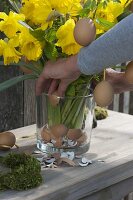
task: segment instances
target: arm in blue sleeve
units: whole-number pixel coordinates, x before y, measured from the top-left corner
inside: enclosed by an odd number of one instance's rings
[[[108,68],[116,65],[122,63],[133,60],[133,14],[130,14],[130,15],[121,21],[117,24],[111,29],[100,37],[94,41],[88,46],[81,49],[78,55],[78,66],[81,72],[86,75],[99,73],[100,72],[106,68]]]

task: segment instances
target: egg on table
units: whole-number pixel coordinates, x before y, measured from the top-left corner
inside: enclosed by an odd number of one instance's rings
[[[11,132],[4,132],[0,133],[0,149],[3,150],[9,149],[13,147],[15,145],[16,139],[15,135]]]
[[[74,36],[75,41],[80,45],[82,46],[86,46],[90,44],[94,39],[95,41],[96,33],[96,29],[95,25],[91,19],[89,18],[83,18],[81,19],[76,23],[73,34]]]

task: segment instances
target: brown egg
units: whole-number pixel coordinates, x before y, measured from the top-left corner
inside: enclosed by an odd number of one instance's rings
[[[66,135],[68,131],[68,128],[64,125],[62,124],[58,124],[60,125],[55,125],[51,127],[51,131],[52,135],[56,138],[58,138],[62,137]]]
[[[125,77],[128,82],[128,83],[133,84],[133,61],[132,61],[128,63],[125,73]]]
[[[87,134],[86,133],[82,133],[82,135],[77,141],[77,146],[81,146],[80,145],[85,143],[87,140]]]
[[[58,148],[62,147],[62,138],[57,138],[55,143],[54,146]]]
[[[94,99],[97,104],[98,105],[102,107],[108,106],[111,102],[112,102],[114,93],[113,88],[109,82],[105,81],[101,81],[99,84],[98,83],[96,87],[95,87],[93,95],[94,95]]]
[[[84,19],[80,19],[76,24],[74,29],[74,33],[73,34],[76,42],[82,46],[86,46],[90,44],[94,39],[95,41],[96,33],[96,29],[95,25],[91,19],[87,18],[82,18]]]
[[[49,100],[52,106],[55,107],[59,104],[60,99],[56,90],[53,94],[48,96],[49,98]]]
[[[4,146],[7,147],[5,146],[9,147],[13,147],[15,145],[16,139],[15,135],[11,132],[2,132],[4,133],[0,133],[0,149],[3,149]]]
[[[43,128],[43,130],[41,132],[41,136],[44,141],[49,142],[51,141],[51,133],[49,129],[47,128]]]
[[[82,131],[79,129],[69,129],[68,133],[67,134],[68,139],[76,141],[78,139],[82,136]]]

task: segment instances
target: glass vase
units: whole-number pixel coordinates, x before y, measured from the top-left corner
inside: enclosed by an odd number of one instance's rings
[[[37,148],[43,152],[50,154],[66,152],[74,152],[75,155],[80,155],[87,152],[89,149],[93,122],[94,106],[93,96],[91,95],[88,87],[82,87],[83,95],[79,96],[71,96],[59,97],[54,94],[50,95],[44,93],[40,96],[36,96],[36,106],[37,110],[36,114],[37,114],[36,118],[37,128]]]

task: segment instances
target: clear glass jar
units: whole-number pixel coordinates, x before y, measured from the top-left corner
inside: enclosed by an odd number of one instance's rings
[[[50,154],[56,153],[60,153],[68,151],[72,151],[76,155],[80,155],[87,152],[89,149],[93,122],[94,106],[93,96],[90,94],[90,90],[87,88],[83,88],[83,94],[85,95],[79,96],[75,96],[59,97],[55,95],[49,95],[44,93],[40,96],[37,96],[36,101],[37,113],[36,111],[37,117],[37,148],[43,152]]]

